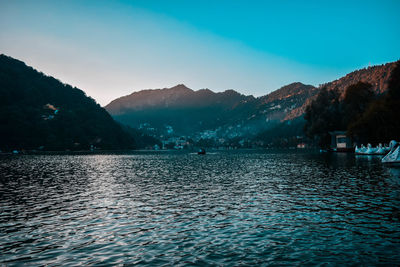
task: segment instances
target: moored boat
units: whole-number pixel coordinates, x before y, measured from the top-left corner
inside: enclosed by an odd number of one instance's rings
[[[400,148],[399,143],[393,140],[390,143],[390,151],[386,156],[382,158],[381,162],[385,164],[400,164]]]
[[[365,154],[365,153],[367,149],[362,143],[360,148],[357,147],[359,146],[356,146],[355,151],[356,154]]]
[[[377,149],[371,146],[370,142],[367,146],[367,150],[366,148],[365,154],[370,155],[374,155],[376,153]]]
[[[385,147],[383,147],[381,143],[380,143],[376,150],[375,154],[378,155],[384,155],[389,151],[386,151]]]
[[[381,142],[378,147],[372,147],[369,143],[367,147],[366,148],[363,144],[359,149],[357,145],[354,152],[358,155],[383,155],[387,154],[390,149],[387,149],[387,147],[382,146]]]

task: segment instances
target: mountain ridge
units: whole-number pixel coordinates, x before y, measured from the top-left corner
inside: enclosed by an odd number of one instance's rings
[[[192,124],[197,124],[192,131],[200,131],[222,129],[229,131],[236,127],[249,133],[267,129],[277,123],[294,120],[302,117],[306,108],[324,86],[331,90],[336,88],[344,95],[345,88],[359,81],[371,83],[375,92],[381,94],[387,89],[387,83],[395,62],[380,65],[353,71],[340,78],[317,87],[299,82],[291,83],[260,97],[255,97],[251,95],[244,95],[232,89],[221,92],[214,92],[208,89],[193,90],[182,84],[169,88],[157,89],[148,89],[134,92],[129,95],[117,98],[104,107],[116,120],[138,128],[144,122],[159,128],[165,125],[181,128],[183,122],[190,128]]]
[[[213,138],[220,140],[245,137],[250,138],[257,136],[260,132],[272,129],[278,125],[296,120],[295,124],[300,125],[306,107],[317,95],[322,88],[336,89],[343,94],[348,86],[361,81],[370,83],[377,94],[383,94],[387,89],[387,82],[397,61],[354,71],[334,81],[323,84],[318,87],[297,82],[286,85],[263,96],[257,97],[242,94],[232,89],[221,92],[214,92],[209,89],[192,90],[183,84],[179,84],[170,88],[140,90],[113,100],[103,108],[81,90],[37,71],[23,62],[4,55],[0,55],[0,120],[2,124],[0,145],[28,148],[46,147],[46,149],[86,149],[93,145],[107,149],[130,147],[134,146],[132,136],[139,138],[145,134],[149,137],[163,138],[184,135],[195,140]],[[127,125],[123,130],[114,120]],[[143,129],[138,132],[128,127]],[[124,133],[127,129],[131,136]],[[296,134],[298,129],[292,128]],[[32,138],[27,138],[30,133]]]
[[[388,63],[372,66],[365,68],[359,69],[351,72],[340,78],[333,81],[329,82],[319,85],[318,90],[319,90],[325,87],[329,90],[337,89],[341,94],[341,98],[343,98],[346,88],[360,81],[368,83],[372,85],[372,90],[377,94],[381,94],[385,92],[388,88],[388,82],[391,74],[395,66],[398,61],[394,61]],[[306,106],[310,104],[315,98],[311,97],[300,107],[288,113],[284,120],[290,120],[298,117],[304,114]]]
[[[287,111],[301,105],[306,98],[316,94],[316,88],[311,85],[307,85],[297,82],[285,86],[265,96],[255,98],[251,95],[243,95],[234,90],[230,89],[223,92],[214,92],[208,89],[202,89],[195,91],[181,84],[170,88],[139,91],[112,101],[105,108],[116,120],[133,127],[140,127],[144,124],[149,124],[159,129],[168,126],[178,130],[178,133],[190,134],[192,132],[199,132],[209,129],[225,129],[225,131],[233,131],[231,125],[243,129],[250,133],[282,120]],[[182,126],[186,127],[192,130],[185,130]]]
[[[140,110],[144,108],[176,107],[201,106],[210,101],[215,104],[220,103],[226,106],[234,104],[235,100],[240,100],[253,97],[244,95],[243,95],[231,89],[220,92],[214,92],[208,89],[193,90],[182,84],[179,84],[170,88],[154,89],[147,89],[131,93],[131,94],[117,98],[104,107],[112,114],[119,114],[123,113],[122,110]]]

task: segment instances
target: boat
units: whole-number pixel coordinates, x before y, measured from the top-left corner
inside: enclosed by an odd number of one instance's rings
[[[200,155],[205,155],[206,153],[205,149],[204,148],[200,148],[198,152],[196,153]]]
[[[370,155],[375,155],[377,150],[377,148],[372,147],[370,143],[367,145],[367,148],[365,152],[365,154]]]
[[[363,144],[359,149],[357,145],[354,152],[358,155],[383,155],[387,154],[390,149],[386,149],[388,148],[381,145],[383,144],[378,144],[380,145],[376,147],[372,147],[370,143],[366,148]]]
[[[385,164],[400,164],[400,148],[399,143],[393,140],[390,143],[390,151],[386,156],[382,158],[381,162]]]
[[[362,143],[360,148],[357,147],[359,146],[356,146],[355,151],[356,154],[365,154],[365,153],[367,149]]]
[[[385,147],[383,147],[381,143],[380,143],[378,147],[377,148],[376,152],[374,153],[377,155],[386,155],[388,151],[387,151]]]
[[[385,143],[384,149],[387,154],[391,149],[390,146],[389,146],[386,144]]]

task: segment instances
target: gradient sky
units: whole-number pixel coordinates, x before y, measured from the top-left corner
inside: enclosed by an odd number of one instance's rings
[[[193,89],[209,88],[215,91],[234,89],[244,94],[263,95],[282,86],[296,81],[316,85],[336,79],[351,71],[371,65],[394,61],[400,59],[400,1],[243,1],[239,0],[189,1],[172,0],[156,1],[148,0],[138,1],[40,1],[0,0],[0,52],[21,60],[43,72],[81,89],[103,105],[118,97],[141,89],[170,87],[182,83]]]

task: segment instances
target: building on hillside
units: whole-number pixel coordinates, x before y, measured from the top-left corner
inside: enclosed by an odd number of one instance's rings
[[[331,147],[330,147],[333,151],[340,152],[350,152],[354,150],[352,142],[350,138],[351,137],[348,137],[345,131],[334,131],[329,133],[331,136]]]
[[[306,148],[306,144],[304,143],[298,143],[297,146],[298,149],[305,149]]]

